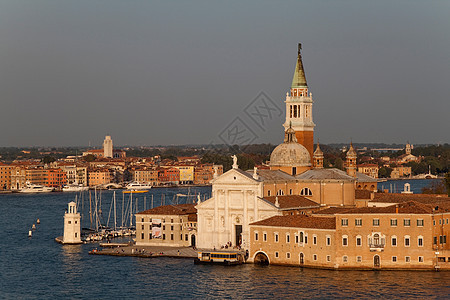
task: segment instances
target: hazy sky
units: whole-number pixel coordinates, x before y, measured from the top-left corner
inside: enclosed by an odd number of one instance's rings
[[[237,121],[251,132],[254,143],[280,143],[283,139],[284,97],[290,86],[295,65],[298,41],[303,44],[303,60],[308,83],[314,99],[313,116],[316,124],[315,137],[322,143],[345,142],[398,142],[427,143],[450,142],[450,1],[223,1],[53,0],[0,0],[0,146],[55,146],[100,145],[105,135],[111,134],[115,145],[195,144],[223,141],[223,134]],[[243,111],[262,91],[283,111],[281,116],[275,114],[260,127]]]

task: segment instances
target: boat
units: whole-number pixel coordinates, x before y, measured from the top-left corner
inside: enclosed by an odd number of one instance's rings
[[[198,251],[198,257],[194,260],[194,264],[208,264],[231,265],[239,265],[244,263],[244,258],[242,254],[238,252],[218,251],[211,251],[213,252],[205,251]]]
[[[148,190],[152,188],[152,185],[147,183],[132,182],[127,185],[126,184],[126,189],[131,190]]]
[[[19,190],[18,192],[21,193],[46,193],[51,192],[55,189],[51,187],[47,187],[42,185],[38,185],[27,182],[26,185],[26,187]]]
[[[74,192],[85,191],[89,190],[89,187],[85,186],[84,186],[81,184],[67,184],[69,185],[64,185],[62,191],[65,192]]]

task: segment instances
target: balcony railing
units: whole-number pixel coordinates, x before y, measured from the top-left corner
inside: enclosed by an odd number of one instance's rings
[[[383,243],[370,243],[369,245],[370,251],[383,251],[385,246],[385,244]]]

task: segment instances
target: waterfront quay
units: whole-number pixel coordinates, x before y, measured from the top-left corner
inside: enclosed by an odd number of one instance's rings
[[[88,253],[94,255],[126,256],[149,258],[165,257],[178,258],[193,259],[197,257],[197,251],[192,247],[176,247],[154,246],[138,246],[134,245],[110,247],[108,244],[102,244],[103,248],[101,249],[94,249]],[[113,245],[115,243],[110,243]]]

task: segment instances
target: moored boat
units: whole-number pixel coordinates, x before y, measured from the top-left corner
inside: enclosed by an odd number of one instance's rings
[[[19,190],[17,191],[20,193],[46,193],[51,192],[55,189],[51,187],[47,187],[42,185],[38,185],[27,182],[26,185],[26,187]]]
[[[63,192],[74,192],[85,191],[89,190],[89,187],[84,186],[81,184],[67,184],[69,185],[64,185],[62,189]]]
[[[239,265],[244,263],[244,258],[243,254],[238,252],[216,251],[198,251],[198,257],[194,260],[194,264],[210,264],[231,265]]]
[[[147,183],[132,182],[125,186],[129,190],[148,190],[152,188],[152,185]]]

